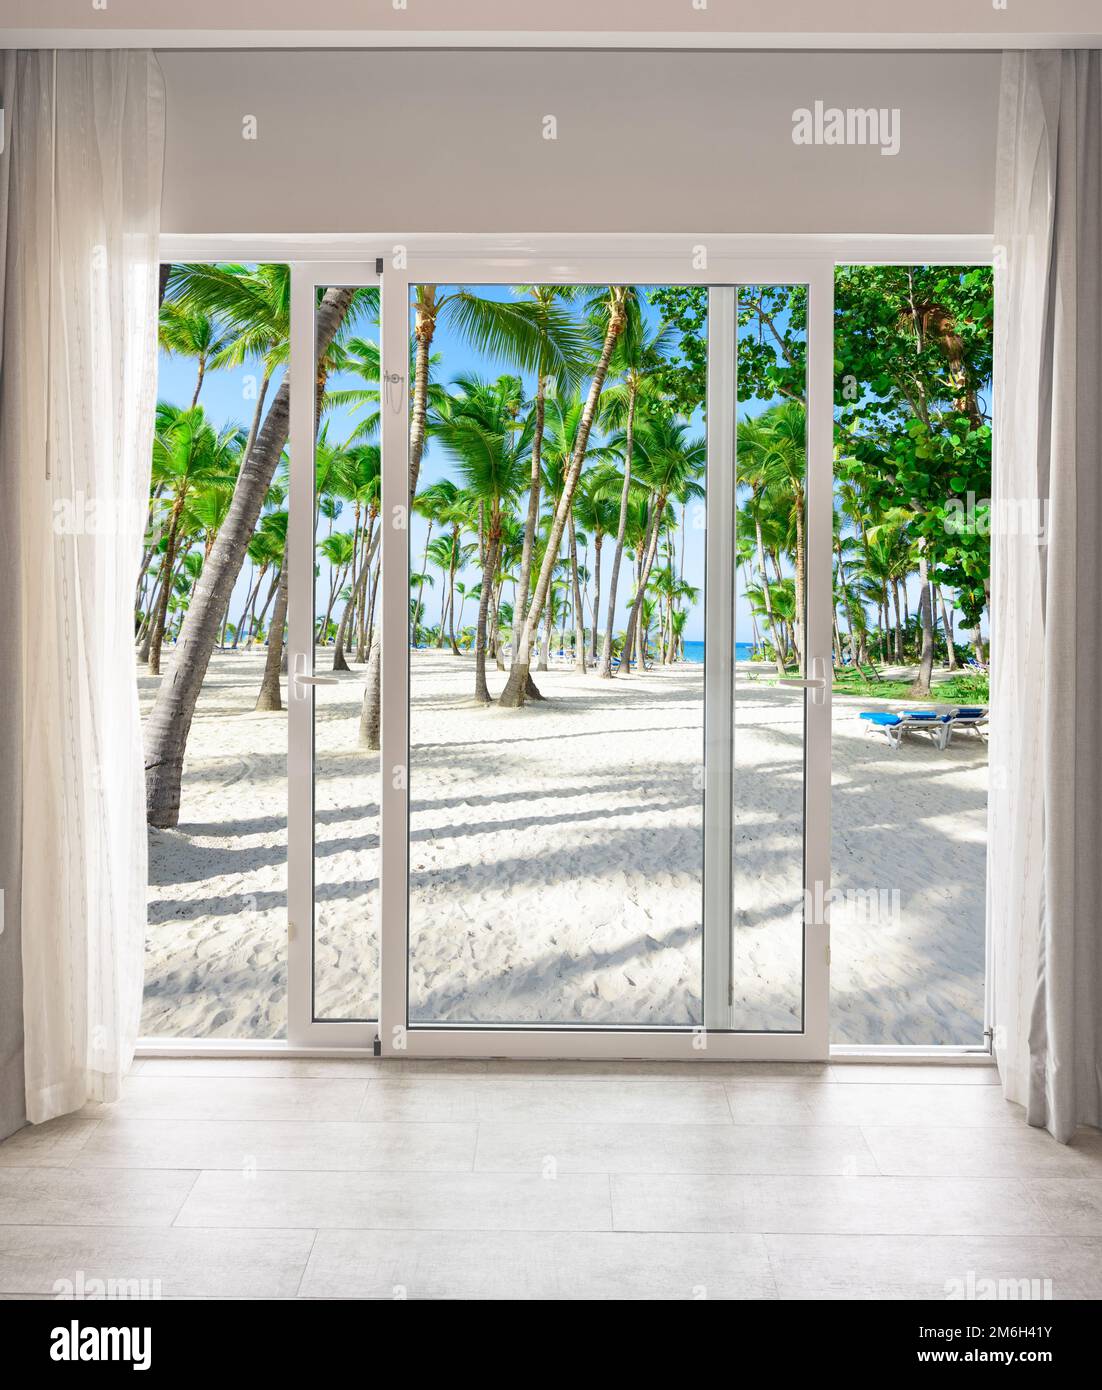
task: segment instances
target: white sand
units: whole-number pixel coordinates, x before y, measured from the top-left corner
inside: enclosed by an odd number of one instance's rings
[[[678,1024],[700,1022],[702,668],[689,666],[606,682],[558,669],[538,677],[549,700],[518,712],[472,706],[473,660],[417,651],[412,668],[410,999],[413,1019]],[[898,753],[866,738],[855,713],[870,701],[835,700],[834,872],[837,889],[882,892],[888,919],[869,922],[846,901],[834,907],[832,978],[835,1041],[937,1043],[982,1040],[986,746],[962,738],[944,753],[915,738]],[[190,740],[179,829],[150,832],[150,910],[144,1031],[151,1035],[273,1038],[285,1030],[286,856],[286,717],[252,712],[264,654],[219,654],[212,661]],[[736,726],[735,1023],[740,1028],[796,1028],[800,1008],[802,717],[800,693],[749,681],[740,686]],[[316,993],[320,1017],[370,1017],[377,986],[378,760],[356,747],[362,672],[316,691]],[[156,680],[141,678],[146,705]],[[495,694],[505,676],[490,670]]]

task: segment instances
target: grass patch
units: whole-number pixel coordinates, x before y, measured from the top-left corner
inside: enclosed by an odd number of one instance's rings
[[[911,693],[911,680],[871,680],[864,674],[846,672],[835,676],[833,687],[835,694],[893,700],[915,700]],[[934,683],[929,700],[933,702],[967,705],[986,705],[989,701],[989,680],[985,674],[955,675]]]

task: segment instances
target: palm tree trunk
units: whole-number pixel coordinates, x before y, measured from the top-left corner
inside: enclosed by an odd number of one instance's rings
[[[202,569],[180,634],[171,680],[162,682],[146,724],[145,766],[148,820],[151,825],[163,828],[178,824],[183,760],[194,712],[214,647],[219,619],[236,582],[288,435],[290,380],[286,375],[270,406],[250,456],[241,464],[230,505],[209,559]],[[320,358],[327,351],[353,300],[353,288],[331,288],[326,291],[316,313],[316,349]]]
[[[585,647],[584,617],[579,580],[577,552],[576,531],[572,511],[568,518],[568,536],[573,594],[575,641],[575,669],[584,674],[587,670]]]
[[[455,606],[455,593],[458,547],[458,529],[457,529],[453,551],[453,556],[449,572],[448,586],[449,590],[449,612],[448,637],[453,655],[461,655],[456,640],[457,624]]]
[[[378,751],[380,746],[381,700],[381,642],[373,630],[369,635],[370,645],[364,698],[362,703],[359,727],[359,745],[367,750]]]
[[[284,643],[284,629],[287,615],[290,566],[285,548],[284,562],[281,570],[271,625],[269,631],[265,668],[259,693],[254,707],[256,711],[278,711],[282,710],[280,680]]]
[[[416,629],[419,621],[423,624],[423,593],[428,564],[428,551],[432,533],[433,520],[430,516],[428,520],[422,567],[417,601],[414,611],[410,641],[413,646],[417,646],[417,634]]]
[[[787,652],[774,617],[771,588],[767,569],[762,529],[759,517],[755,514],[756,549],[767,622],[773,639],[774,653],[779,674],[783,674],[787,661]]]
[[[549,670],[549,657],[554,628],[553,605],[549,602],[546,606],[546,618],[540,650],[537,670],[545,672]]]
[[[949,671],[955,671],[960,669],[955,650],[955,638],[951,611],[946,603],[944,590],[939,588],[939,595],[941,607],[943,625],[947,647],[947,660]]]
[[[411,407],[409,450],[409,504],[411,508],[416,489],[425,445],[429,371],[431,347],[435,329],[435,286],[422,286],[418,288],[414,328],[414,377]],[[360,745],[371,751],[379,749],[381,697],[381,656],[375,652],[380,643],[371,634],[366,634],[372,645],[368,657],[368,668],[360,722]]]
[[[932,601],[926,543],[922,539],[919,543],[920,609],[922,642],[918,675],[910,690],[913,696],[926,698],[930,694],[934,654]]]
[[[511,672],[499,702],[506,707],[519,708],[528,697],[531,646],[540,612],[547,598],[556,557],[573,503],[573,497],[585,458],[588,442],[613,350],[624,325],[625,314],[621,301],[616,301],[610,308],[609,319],[601,354],[596,367],[579,426],[573,455],[564,475],[563,492],[556,510],[531,605],[521,633],[519,651],[515,654]]]
[[[805,622],[805,557],[804,534],[804,499],[802,489],[796,488],[795,493],[795,560],[794,564],[795,576],[795,616],[794,631],[799,669],[806,673],[807,666]]]
[[[535,421],[532,438],[528,504],[522,543],[518,591],[515,599],[512,641],[512,660],[516,661],[525,611],[528,603],[531,579],[532,559],[539,514],[542,479],[541,468],[542,439],[545,427],[545,377],[541,372],[538,377],[535,404]]]
[[[629,396],[625,435],[625,466],[617,531],[616,546],[610,576],[606,623],[602,646],[598,676],[607,679],[613,676],[611,664],[613,634],[619,570],[624,550],[630,496],[634,435],[635,393],[632,388]]]
[[[161,675],[161,650],[169,599],[171,594],[179,521],[184,501],[184,493],[180,494],[173,507],[163,561],[161,585],[156,614],[154,619],[148,661],[150,674]]]
[[[351,626],[354,620],[358,604],[362,604],[368,578],[378,543],[378,538],[374,533],[374,519],[371,517],[360,563],[360,569],[342,614],[335,640],[332,667],[333,671],[349,671],[345,651]]]
[[[601,531],[596,530],[594,540],[594,582],[595,586],[592,613],[592,639],[590,657],[595,666],[598,659],[598,628],[601,594],[601,559],[603,535]]]
[[[656,500],[650,532],[645,549],[632,609],[629,617],[624,650],[621,655],[621,674],[629,674],[631,658],[637,648],[640,672],[645,668],[645,637],[641,623],[642,607],[657,548],[662,517],[667,499],[660,494]]]
[[[482,704],[492,703],[486,679],[487,622],[491,596],[493,575],[495,571],[499,541],[496,533],[496,527],[492,524],[486,551],[486,556],[483,571],[476,632],[475,663],[475,701]]]
[[[262,379],[247,441],[241,459],[247,459],[255,443],[262,416],[263,408],[270,382],[270,375],[265,371]]]
[[[895,614],[894,643],[894,657],[897,662],[902,663],[904,659],[903,642],[903,632],[900,613],[900,597],[898,580],[892,580],[891,590]],[[887,597],[885,593],[885,617],[887,617]]]

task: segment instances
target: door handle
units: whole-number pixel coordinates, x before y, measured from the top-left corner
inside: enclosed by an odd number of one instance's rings
[[[295,654],[293,661],[293,671],[291,677],[292,689],[295,696],[300,699],[305,698],[306,692],[305,687],[324,685],[334,685],[339,683],[336,677],[319,676],[307,673],[306,666],[306,654],[301,652]]]
[[[826,663],[823,657],[812,658],[811,668],[816,674],[803,678],[778,678],[778,684],[790,687],[808,689],[812,691],[812,703],[819,705],[825,703],[828,684],[826,673]]]

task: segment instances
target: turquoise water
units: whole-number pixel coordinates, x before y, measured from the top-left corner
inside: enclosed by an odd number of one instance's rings
[[[685,658],[688,663],[703,664],[705,645],[703,641],[692,641],[686,640],[684,644]],[[753,648],[752,643],[746,642],[736,642],[736,660],[747,661],[751,659]]]

